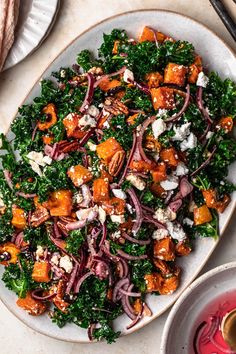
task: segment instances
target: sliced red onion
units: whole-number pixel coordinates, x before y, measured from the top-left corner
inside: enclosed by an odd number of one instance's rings
[[[152,216],[145,214],[144,218],[144,222],[153,224],[154,225],[158,228],[162,229],[166,229],[165,225],[161,223],[152,217]]]
[[[190,86],[188,83],[186,87],[187,93],[186,91],[185,101],[182,108],[181,109],[178,113],[176,113],[169,118],[165,119],[165,122],[173,122],[177,120],[181,117],[188,107],[190,100]]]
[[[65,293],[68,294],[70,293],[76,278],[78,271],[79,265],[80,264],[76,263],[70,276],[69,282],[68,282]]]
[[[55,236],[57,237],[55,238],[61,238],[62,235],[61,234],[58,227],[56,218],[55,217],[53,227]]]
[[[119,70],[116,72],[115,72],[101,76],[95,83],[94,86],[95,88],[105,79],[115,76],[122,74],[126,70],[126,66],[123,67]]]
[[[141,91],[145,93],[145,94],[150,96],[151,94],[149,89],[147,85],[139,83],[135,81],[131,82]]]
[[[192,184],[188,181],[187,177],[182,177],[180,181],[180,187],[179,185],[181,196],[182,194],[182,198],[186,197],[188,195],[193,191],[193,187]]]
[[[93,333],[96,328],[96,324],[95,323],[91,323],[93,324],[90,324],[88,328],[88,332],[86,333],[88,333],[88,337],[90,341],[93,341],[94,340]]]
[[[201,335],[201,333],[204,329],[207,323],[208,322],[204,321],[197,327],[194,337],[193,342],[193,347],[195,354],[200,354],[199,339]]]
[[[71,222],[66,225],[67,232],[68,231],[70,231],[80,229],[86,226],[86,220],[81,220],[79,221]]]
[[[107,227],[105,221],[102,225],[102,237],[99,244],[99,247],[101,247],[104,243],[106,239],[107,235]]]
[[[105,240],[104,244],[101,247],[101,249],[112,261],[117,262],[119,261],[119,257],[112,254],[111,255],[110,248],[110,244],[108,240]]]
[[[36,133],[38,128],[38,125],[37,122],[33,130],[31,140],[34,141]]]
[[[134,223],[132,227],[132,231],[135,235],[138,232],[141,226],[143,219],[143,214],[141,204],[138,198],[135,193],[134,189],[133,188],[129,188],[127,191],[127,192],[129,195],[135,208],[136,214],[135,222]]]
[[[18,233],[15,239],[15,242],[14,242],[17,247],[20,248],[21,244],[22,244],[24,235],[23,232],[19,232],[21,233]]]
[[[95,273],[96,276],[101,280],[107,279],[108,277],[111,273],[110,268],[107,263],[103,260],[99,261],[98,261],[94,269]],[[109,285],[111,285],[112,281],[111,277],[110,280]]]
[[[80,288],[82,284],[86,279],[92,275],[94,275],[92,271],[89,271],[89,272],[83,275],[78,281],[75,287],[75,291],[73,292],[78,293],[79,293],[80,289]]]
[[[145,211],[153,214],[155,211],[155,210],[145,205],[141,204],[142,209]]]
[[[93,98],[94,88],[94,81],[95,83],[94,77],[91,73],[87,73],[88,82],[88,86],[87,91],[85,96],[84,101],[79,110],[81,113],[85,113],[89,107],[91,103]]]
[[[129,298],[128,296],[124,295],[121,299],[122,306],[124,311],[128,316],[130,318],[133,320],[137,317],[136,316],[134,313],[134,310],[132,306],[130,305]]]
[[[123,232],[122,234],[122,238],[123,237],[129,241],[133,243],[135,243],[141,245],[146,245],[150,244],[151,240],[150,239],[148,240],[140,240],[132,237],[127,234],[128,233]]]
[[[207,159],[207,160],[204,161],[196,170],[192,172],[190,176],[193,177],[197,174],[204,168],[209,164],[213,156],[214,155],[217,148],[218,147],[214,146],[212,151]]]
[[[44,296],[39,294],[45,290],[41,288],[39,288],[34,290],[33,290],[31,294],[32,298],[36,300],[45,301],[47,301],[53,299],[56,295],[57,293],[56,292],[52,294],[44,295]]]
[[[148,158],[145,153],[142,146],[143,136],[148,126],[154,122],[157,118],[156,116],[152,116],[152,117],[147,118],[142,124],[141,128],[137,135],[137,147],[144,161],[151,164],[153,161]]]
[[[136,260],[147,259],[148,257],[148,256],[144,254],[144,255],[135,256],[128,254],[123,251],[119,249],[117,250],[117,254],[124,258],[128,260]]]
[[[80,75],[80,66],[79,65],[75,63],[75,64],[72,65],[72,70],[78,75]]]
[[[80,207],[86,207],[84,208],[88,207],[92,199],[92,197],[89,187],[85,184],[84,183],[81,187],[82,197],[83,195],[83,201],[80,203],[79,204]]]
[[[141,292],[135,292],[127,291],[121,288],[120,287],[119,292],[120,292],[125,295],[129,296],[130,297],[140,297],[142,295]]]
[[[182,206],[182,202],[183,203],[181,198],[178,199],[177,199],[174,201],[170,202],[168,206],[173,212],[177,212],[180,208]]]
[[[137,141],[137,137],[135,132],[133,132],[133,144],[131,149],[130,152],[127,163],[125,167],[122,175],[118,183],[119,187],[122,184],[126,176],[129,165],[131,163],[134,153],[136,149]]]
[[[16,192],[16,195],[19,196],[20,196],[26,199],[30,199],[35,197],[38,195],[34,193],[32,194],[27,194],[23,192]]]
[[[85,145],[90,138],[94,133],[95,132],[95,128],[91,128],[91,129],[87,131],[87,132],[84,136],[79,142],[79,144],[81,147]]]
[[[11,178],[11,172],[7,170],[3,170],[3,173],[6,181],[9,187],[9,188],[13,190],[13,184]]]
[[[203,95],[203,87],[198,87],[197,92],[197,104],[200,111],[204,117],[205,120],[211,124],[213,123],[213,122],[208,113],[206,109],[203,104],[202,93]]]
[[[143,315],[144,308],[144,304],[142,302],[142,307],[140,312],[136,317],[126,328],[127,330],[132,328],[133,327],[139,322]]]
[[[92,236],[87,234],[86,238],[87,238],[88,249],[89,249],[91,256],[94,256],[96,253],[96,251],[94,247],[94,239],[93,239],[90,237]]]
[[[124,285],[128,285],[129,284],[129,280],[128,278],[124,278],[120,280],[116,283],[116,284],[113,290],[113,302],[117,302],[117,296],[120,290]]]

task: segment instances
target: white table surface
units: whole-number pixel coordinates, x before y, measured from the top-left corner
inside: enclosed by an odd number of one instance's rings
[[[83,31],[99,21],[116,14],[132,10],[149,8],[166,9],[176,11],[190,16],[206,24],[220,36],[236,51],[236,44],[228,33],[210,5],[208,0],[62,0],[58,19],[51,33],[44,43],[36,52],[21,63],[0,75],[0,130],[5,131],[22,101],[33,84],[57,54],[73,39]],[[13,316],[0,301],[0,354],[46,354],[55,353],[72,354],[76,353],[85,354],[105,354],[109,353],[120,354],[144,354],[159,353],[160,341],[163,328],[168,312],[141,330],[129,336],[121,338],[114,344],[97,343],[92,345],[67,343],[55,340],[39,334],[28,328]],[[204,268],[203,273],[226,262],[235,261],[236,257],[236,219],[231,222],[215,252]],[[232,16],[236,19],[236,6],[232,0],[222,0],[230,8]]]

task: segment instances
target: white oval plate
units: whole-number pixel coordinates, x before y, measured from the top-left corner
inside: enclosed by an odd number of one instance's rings
[[[228,76],[236,80],[236,73],[234,69],[236,65],[236,59],[233,53],[221,39],[203,25],[187,17],[172,12],[153,10],[145,10],[131,12],[116,16],[108,19],[87,30],[73,41],[49,66],[42,76],[45,78],[49,77],[51,72],[74,63],[78,52],[86,48],[94,52],[100,45],[102,41],[102,34],[111,32],[113,28],[123,28],[127,30],[130,36],[137,37],[138,34],[145,25],[150,25],[178,39],[184,39],[193,43],[197,51],[203,58],[205,65],[214,70],[224,77]],[[163,296],[154,296],[148,295],[147,301],[154,314],[150,317],[146,317],[134,327],[127,331],[126,327],[131,321],[124,315],[118,318],[114,323],[115,329],[121,331],[123,335],[128,334],[142,327],[156,318],[169,308],[177,299],[186,287],[190,284],[200,271],[217,245],[217,241],[210,238],[206,238],[197,240],[193,252],[187,257],[183,257],[178,260],[178,263],[182,269],[182,280],[179,289],[173,295]],[[30,317],[27,313],[15,305],[16,298],[14,294],[6,289],[0,282],[0,287],[1,291],[0,296],[5,305],[20,319],[26,324],[35,330],[47,335],[63,340],[77,342],[89,342],[86,331],[74,325],[66,325],[64,328],[60,329],[45,316],[34,318]],[[220,232],[222,234],[226,227],[234,210],[236,198],[236,192],[232,197],[233,201],[220,219]],[[39,79],[23,103],[30,103],[35,96],[40,94]],[[236,163],[231,167],[230,176],[232,181],[236,182]]]
[[[166,321],[162,337],[160,354],[168,354],[172,353],[177,354],[188,354],[193,353],[193,338],[194,328],[200,312],[204,309],[206,305],[218,297],[231,291],[236,290],[236,280],[235,276],[236,268],[236,262],[225,264],[215,268],[201,276],[188,287],[180,297],[173,307]]]
[[[10,51],[4,66],[4,70],[8,69],[12,67],[21,61],[27,56],[34,50],[38,47],[41,42],[49,32],[49,30],[55,18],[57,11],[59,7],[59,0],[25,0],[20,2],[19,20],[17,25],[15,34],[16,38]]]

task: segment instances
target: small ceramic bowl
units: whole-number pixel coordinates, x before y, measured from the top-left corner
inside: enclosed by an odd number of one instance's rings
[[[236,290],[236,262],[225,264],[215,268],[203,275],[191,284],[182,294],[173,307],[167,319],[164,329],[161,344],[160,354],[168,354],[172,353],[177,354],[193,354],[193,343],[194,327],[199,315],[204,308],[215,299],[229,292]]]

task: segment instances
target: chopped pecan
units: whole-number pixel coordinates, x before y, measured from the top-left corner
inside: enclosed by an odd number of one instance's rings
[[[65,141],[61,141],[59,144],[59,152],[61,153],[63,153],[61,152],[66,153],[78,150],[79,148],[79,143],[76,141],[69,142]]]
[[[58,284],[57,285],[53,285],[49,292],[51,294],[55,294],[56,292],[56,296],[53,298],[53,302],[56,307],[65,314],[67,312],[67,308],[70,304],[64,300],[66,285],[64,280],[59,280]]]
[[[119,151],[117,151],[113,156],[109,164],[108,169],[109,174],[113,176],[117,176],[119,173],[123,165],[125,157],[125,151],[121,150]]]
[[[127,107],[119,100],[113,97],[107,97],[105,101],[104,106],[105,111],[106,111],[113,114],[113,115],[117,115],[122,114],[128,115],[129,111]]]
[[[35,227],[37,227],[46,221],[50,218],[50,215],[47,209],[43,207],[39,207],[39,208],[35,210],[31,217],[30,221],[32,226]]]
[[[88,70],[88,72],[94,75],[103,75],[104,71],[103,71],[102,67],[92,67],[92,68]]]

